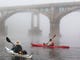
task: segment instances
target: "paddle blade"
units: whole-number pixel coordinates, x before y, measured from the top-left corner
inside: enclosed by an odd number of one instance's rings
[[[56,37],[56,33],[55,35],[52,37]]]
[[[11,42],[9,38],[7,36],[6,39],[8,42]]]
[[[56,33],[52,38],[52,39],[56,37]]]

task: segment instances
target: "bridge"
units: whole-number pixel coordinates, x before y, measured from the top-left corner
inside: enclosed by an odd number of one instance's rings
[[[7,19],[8,18],[14,14],[16,13],[23,12],[32,12],[32,18],[31,27],[33,28],[34,27],[33,24],[34,26],[33,21],[34,15],[38,16],[37,17],[37,22],[38,20],[37,25],[38,29],[40,25],[39,22],[39,15],[40,13],[44,15],[49,18],[50,26],[50,33],[54,33],[57,34],[57,37],[60,37],[59,28],[59,24],[61,19],[66,15],[74,11],[76,11],[80,9],[80,2],[66,2],[64,3],[54,3],[48,4],[36,5],[24,6],[20,6],[6,7],[0,7],[0,35],[7,35],[6,29],[5,22]]]

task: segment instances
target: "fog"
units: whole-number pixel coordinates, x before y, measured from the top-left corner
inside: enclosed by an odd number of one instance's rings
[[[35,35],[31,36],[28,34],[30,29],[31,29],[31,12],[24,12],[22,13],[17,13],[13,15],[6,20],[6,25],[8,30],[7,31],[8,35],[14,43],[16,39],[17,40],[21,40],[22,44],[24,44],[23,40],[24,41],[27,43],[30,42],[31,39],[32,43],[35,39],[37,41],[35,42],[44,43],[42,42],[47,42],[49,40],[50,26],[49,19],[45,16],[41,14],[40,15],[40,29],[42,32],[40,33],[43,33],[39,36],[33,36]],[[63,17],[60,21],[60,35],[61,33],[60,44],[63,45],[68,45],[72,47],[79,47],[80,45],[80,11],[76,11],[71,13],[70,13]]]
[[[80,2],[80,0],[33,0],[35,1],[31,0],[0,0],[0,7],[11,6],[18,6],[22,5],[20,6],[25,5],[31,5],[42,4],[55,3],[70,2]]]
[[[50,32],[50,24],[49,24],[49,19],[47,17],[41,14],[38,15],[40,16],[40,30],[41,30],[41,35],[38,36],[38,35],[29,35],[29,31],[31,29],[31,15],[32,13],[30,12],[17,13],[13,15],[6,20],[6,22],[5,22],[6,24],[5,24],[7,27],[8,30],[7,31],[9,37],[14,43],[16,40],[20,40],[22,44],[24,44],[24,42],[27,42],[25,44],[27,43],[27,44],[30,43],[31,40],[33,42],[36,40],[36,42],[38,42],[39,43],[40,42],[40,43],[46,42],[49,39],[49,36],[48,36]],[[38,41],[40,41],[38,42]],[[29,45],[31,45],[29,44]]]
[[[62,18],[60,22],[60,31],[61,35],[62,35],[60,40],[62,45],[63,44],[69,45],[73,47],[79,47],[80,45],[80,11],[76,11],[71,13],[70,13]]]

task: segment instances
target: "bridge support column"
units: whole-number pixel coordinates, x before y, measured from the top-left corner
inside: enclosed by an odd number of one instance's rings
[[[5,22],[4,21],[0,21],[0,35],[3,36],[1,35],[5,36],[6,34],[6,29],[5,31],[6,26],[5,28]]]
[[[0,55],[4,55],[5,53],[4,52],[5,42],[6,42],[5,38],[6,34],[5,27],[5,23],[2,19],[0,22],[0,53],[1,51]]]
[[[31,19],[31,28],[37,27],[38,29],[40,29],[40,18],[39,18],[39,14],[38,13],[36,14],[35,13],[32,13],[32,19]],[[36,21],[35,21],[35,17],[36,17]],[[36,26],[33,25],[36,24]],[[35,22],[37,22],[35,23]]]
[[[40,20],[39,16],[40,18],[39,13],[32,13],[32,15],[31,19],[32,17],[31,22],[31,26],[30,33],[35,34],[41,34],[40,25]]]
[[[50,34],[52,35],[56,34],[56,38],[54,39],[57,46],[58,45],[59,45],[60,36],[59,27],[60,20],[56,21],[58,20],[53,18],[53,16],[50,20]]]
[[[59,24],[58,23],[54,23],[52,24],[51,22],[51,30],[50,34],[52,35],[56,34],[56,36],[53,40],[55,41],[56,45],[59,45],[60,35],[59,28]]]

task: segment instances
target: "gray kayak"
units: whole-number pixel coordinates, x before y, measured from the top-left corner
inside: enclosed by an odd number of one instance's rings
[[[7,52],[8,53],[12,55],[21,57],[28,58],[32,58],[32,55],[27,55],[29,54],[23,55],[16,53],[12,50],[7,47],[5,47],[5,48]]]

